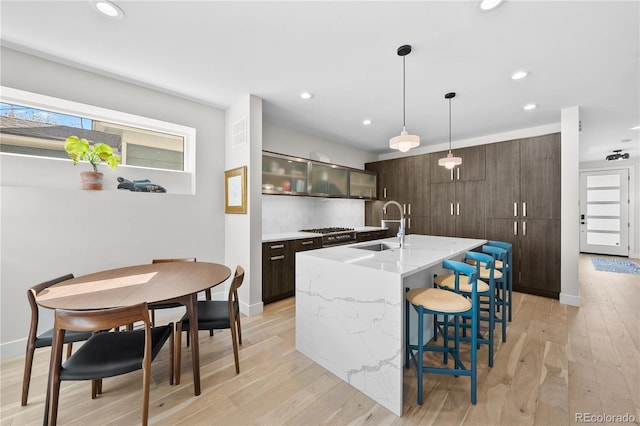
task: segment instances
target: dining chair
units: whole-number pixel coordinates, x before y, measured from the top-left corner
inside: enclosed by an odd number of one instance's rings
[[[239,363],[238,344],[242,344],[241,326],[240,317],[238,295],[237,290],[242,285],[244,278],[244,269],[238,265],[235,271],[234,277],[230,286],[227,301],[221,301],[216,300],[208,301],[198,301],[197,309],[198,313],[198,330],[225,329],[229,328],[231,333],[236,371],[237,375],[239,372]],[[180,384],[181,362],[181,336],[182,332],[186,332],[189,337],[190,322],[187,313],[176,324],[176,384]]]
[[[27,290],[27,297],[31,311],[31,320],[29,332],[27,339],[21,403],[22,406],[27,405],[33,361],[35,349],[52,346],[53,328],[39,335],[37,333],[39,318],[39,307],[36,302],[36,298],[42,291],[55,284],[74,278],[73,274],[68,274],[39,284],[32,287]],[[82,331],[80,332],[70,332],[65,335],[64,343],[67,343],[67,359],[72,354],[72,343],[86,340],[93,334],[89,331]]]
[[[149,392],[152,360],[157,356],[165,342],[169,340],[169,379],[172,384],[174,370],[173,323],[158,327],[151,327],[147,303],[142,303],[137,305],[97,310],[66,310],[56,309],[55,314],[55,324],[49,380],[50,384],[45,415],[45,424],[53,425],[57,424],[57,416],[61,380],[92,380],[92,399],[101,393],[101,382],[103,378],[111,377],[142,369],[143,373],[143,383],[142,424],[147,426],[149,413]],[[106,330],[141,321],[144,328],[128,331],[95,333],[62,364],[62,344],[67,331],[78,331],[89,332],[95,330]]]
[[[477,358],[478,314],[477,273],[475,267],[462,262],[446,259],[441,266],[454,272],[454,291],[437,288],[424,288],[406,289],[405,300],[405,368],[409,368],[412,360],[417,370],[417,401],[420,406],[423,401],[423,377],[424,373],[453,375],[457,376],[469,376],[471,380],[471,403],[476,405],[477,397]],[[448,325],[442,328],[443,344],[439,345],[424,341],[424,319],[425,315],[445,315],[453,317],[454,333],[452,337],[453,347],[449,343]],[[471,323],[470,361],[465,366],[460,356],[460,318],[467,318]],[[417,327],[418,335],[417,345],[410,342],[410,312],[412,306],[418,315]],[[425,365],[424,352],[433,352],[442,353],[444,366]],[[460,293],[460,288],[468,284],[470,291],[470,297],[466,297]],[[453,368],[447,367],[449,354],[453,359]]]

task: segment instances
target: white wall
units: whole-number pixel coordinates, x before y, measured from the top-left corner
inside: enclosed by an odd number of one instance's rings
[[[303,158],[310,159],[312,152],[318,152],[324,154],[329,158],[327,162],[339,165],[361,169],[363,169],[365,163],[378,160],[378,156],[374,154],[339,144],[295,131],[270,122],[265,122],[263,125],[263,149],[269,151]]]
[[[1,194],[0,357],[23,354],[30,316],[26,295],[27,287],[69,272],[79,275],[110,268],[149,262],[155,257],[195,257],[204,261],[225,262],[224,241],[225,230],[222,206],[224,202],[223,174],[224,170],[224,112],[218,109],[59,64],[2,47],[0,85],[171,122],[195,128],[197,133],[196,164],[196,195],[138,193],[119,190],[82,191],[76,183],[51,187],[22,184],[19,174],[27,175],[34,172],[49,180],[71,181],[70,175],[79,173],[70,161],[64,171],[59,160],[27,161],[14,168],[11,156],[1,156],[2,174]],[[41,328],[52,327],[51,313],[42,317]],[[11,179],[4,173],[11,169]]]
[[[580,171],[606,170],[611,169],[621,169],[626,168],[629,170],[630,182],[629,186],[630,208],[629,215],[630,227],[629,231],[630,257],[640,259],[640,233],[639,231],[640,223],[640,159],[636,157],[625,160],[610,162],[605,160],[592,162],[581,162],[579,165]]]
[[[262,208],[261,194],[262,134],[262,100],[249,94],[226,110],[226,143],[225,166],[227,170],[247,165],[247,214],[225,214],[225,257],[229,265],[241,265],[245,270],[245,276],[244,281],[238,292],[241,312],[248,315],[252,315],[262,312],[263,305],[262,300],[261,218]],[[236,137],[233,133],[234,125],[242,121],[246,123],[245,142],[233,144]]]

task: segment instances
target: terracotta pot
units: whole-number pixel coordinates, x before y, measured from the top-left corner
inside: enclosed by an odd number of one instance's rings
[[[82,189],[87,190],[102,190],[103,182],[103,176],[104,176],[102,172],[84,171],[86,172],[80,172]]]

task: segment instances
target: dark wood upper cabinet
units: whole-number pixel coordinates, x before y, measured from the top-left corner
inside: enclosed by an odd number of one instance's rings
[[[560,219],[561,195],[561,176],[560,157],[561,153],[560,134],[556,133],[539,137],[520,140],[521,188],[521,213],[522,218],[541,219]]]
[[[519,216],[520,202],[520,149],[519,141],[516,140],[486,145],[486,180],[485,189],[487,205],[487,217],[494,218],[513,218]]]
[[[462,158],[462,165],[453,169],[448,169],[438,165],[438,159],[446,157],[449,151],[444,151],[431,154],[431,158],[430,179],[431,183],[442,183],[454,181],[470,181],[485,180],[485,145],[481,145],[453,150],[454,155]]]

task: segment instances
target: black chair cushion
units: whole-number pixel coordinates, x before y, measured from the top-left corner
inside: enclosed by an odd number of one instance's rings
[[[184,305],[174,302],[169,302],[165,303],[158,303],[150,304],[148,305],[149,309],[167,309],[172,308],[183,307]]]
[[[90,380],[114,376],[141,369],[144,353],[144,344],[145,340],[144,329],[124,332],[103,332],[95,334],[86,342],[64,363],[60,372],[60,380]],[[163,345],[171,335],[171,326],[152,327],[152,360],[156,357]]]
[[[230,328],[230,322],[228,305],[228,301],[198,301],[198,329],[200,330],[223,329]],[[181,319],[183,332],[189,330],[189,319],[187,313]],[[237,303],[234,303],[234,309],[236,317],[239,315],[239,307]]]
[[[72,343],[87,340],[92,336],[93,332],[71,331],[66,331],[65,334],[64,343]],[[53,328],[40,335],[36,337],[35,344],[35,348],[39,348],[52,346],[53,332]]]

